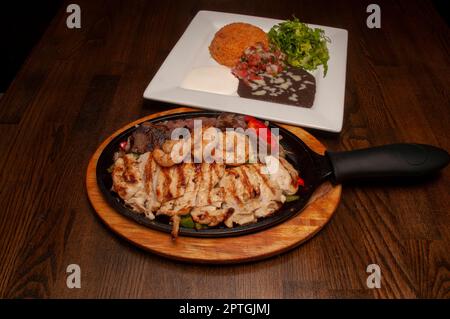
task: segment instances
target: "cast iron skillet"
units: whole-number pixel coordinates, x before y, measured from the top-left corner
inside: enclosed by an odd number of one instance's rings
[[[352,179],[402,177],[420,176],[433,173],[446,166],[450,159],[449,154],[444,150],[429,145],[413,144],[394,144],[366,149],[344,152],[326,152],[325,156],[319,155],[313,151],[296,136],[288,131],[274,124],[270,124],[270,128],[278,128],[282,137],[281,144],[288,151],[287,159],[300,173],[305,182],[305,187],[300,188],[299,193],[300,199],[283,205],[281,209],[271,216],[264,218],[253,224],[231,228],[224,227],[203,229],[199,230],[180,227],[179,235],[197,237],[223,237],[243,235],[262,230],[280,223],[297,214],[303,209],[315,189],[323,182],[328,179],[335,183],[339,183]],[[115,137],[105,148],[99,158],[96,169],[98,185],[109,204],[122,214],[150,228],[170,233],[172,228],[167,219],[158,217],[153,221],[134,212],[124,204],[117,194],[111,191],[112,181],[111,175],[107,170],[113,163],[113,155],[119,148],[119,144],[130,136],[137,127],[132,127]],[[151,122],[158,122],[169,120],[184,119],[203,116],[218,116],[221,112],[205,111],[169,115],[149,120]]]

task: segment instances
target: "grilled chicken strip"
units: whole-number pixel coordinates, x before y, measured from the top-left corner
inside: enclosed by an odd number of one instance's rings
[[[186,215],[195,207],[211,206],[220,207],[223,201],[223,190],[216,188],[216,186],[222,177],[225,171],[224,165],[215,163],[210,164],[206,163],[199,164],[185,163],[180,166],[185,166],[185,170],[180,170],[189,176],[186,182],[184,191],[180,193],[177,197],[163,203],[163,204],[156,213],[170,216],[179,215]]]
[[[113,191],[117,192],[119,196],[123,199],[125,203],[138,212],[143,213],[150,219],[154,219],[155,217],[153,213],[154,208],[153,203],[148,200],[149,196],[146,187],[146,165],[149,160],[150,153],[148,152],[140,156],[130,153],[118,158],[115,162],[112,173],[113,187]]]
[[[145,214],[149,219],[154,219],[156,215],[170,215],[174,228],[172,233],[174,237],[178,232],[180,217],[190,213],[194,221],[209,226],[216,226],[223,223],[229,228],[235,224],[242,225],[254,222],[259,218],[269,216],[279,209],[285,200],[285,195],[296,194],[298,173],[284,158],[277,158],[272,156],[266,157],[266,164],[259,163],[228,167],[223,164],[215,163],[185,163],[174,165],[170,167],[162,167],[155,161],[153,152],[148,152],[138,156],[131,154],[126,154],[116,160],[112,173],[113,183],[113,189],[134,211]],[[278,164],[278,169],[267,173],[269,165]]]
[[[233,227],[233,223],[240,225],[256,222],[258,218],[269,216],[279,209],[285,200],[285,195],[295,194],[298,188],[297,183],[298,174],[292,166],[285,160],[279,162],[278,169],[273,173],[269,174],[265,174],[266,165],[262,164],[248,164],[228,169],[223,179],[220,181],[219,186],[226,189],[226,195],[224,207],[233,208],[233,212],[224,222],[227,227]],[[272,157],[271,162],[278,161],[276,157]],[[293,172],[291,176],[289,172]]]

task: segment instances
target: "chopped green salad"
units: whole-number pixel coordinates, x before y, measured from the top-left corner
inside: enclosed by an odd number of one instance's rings
[[[306,24],[301,22],[295,17],[292,21],[288,20],[272,27],[268,34],[271,45],[272,45],[280,49],[286,56],[286,60],[292,67],[299,67],[310,71],[317,69],[318,65],[323,65],[325,77],[328,69],[329,52],[327,46],[327,42],[330,42],[329,38],[325,36],[324,31],[318,28],[309,28]]]

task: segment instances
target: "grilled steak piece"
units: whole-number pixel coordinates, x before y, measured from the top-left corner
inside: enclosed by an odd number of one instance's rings
[[[161,146],[166,140],[170,138],[170,130],[166,125],[162,124],[155,124],[148,122],[144,122],[135,130],[130,138],[131,148],[131,152],[141,154],[152,150]]]
[[[228,128],[243,128],[244,130],[247,128],[247,124],[245,120],[243,115],[240,115],[232,113],[222,113],[218,116],[217,121],[215,127],[225,131],[227,127]]]
[[[170,130],[172,130],[176,128],[186,128],[190,130],[194,130],[194,121],[197,120],[201,121],[203,127],[216,126],[217,119],[213,117],[195,117],[197,118],[184,119],[172,120],[167,122],[166,124]]]

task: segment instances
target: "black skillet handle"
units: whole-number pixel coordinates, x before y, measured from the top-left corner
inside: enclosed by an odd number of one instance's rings
[[[415,177],[422,176],[436,172],[446,166],[450,162],[450,157],[447,151],[430,145],[418,144],[393,144],[383,146],[344,152],[326,152],[333,170],[335,182],[340,183],[348,180],[401,177]]]

